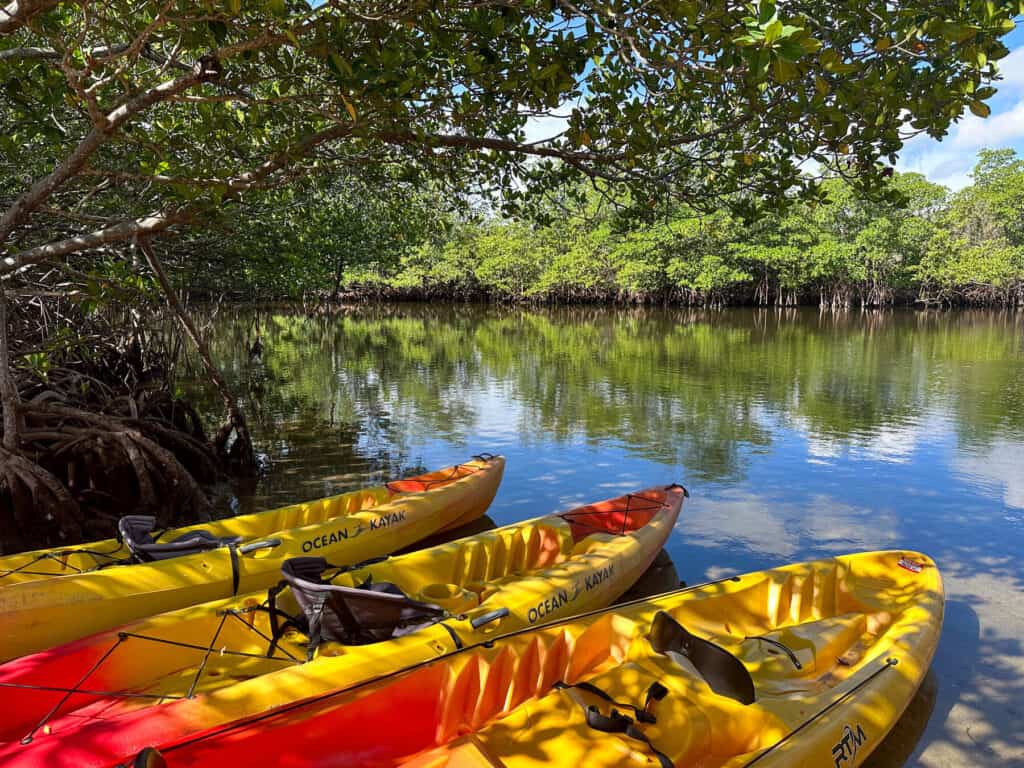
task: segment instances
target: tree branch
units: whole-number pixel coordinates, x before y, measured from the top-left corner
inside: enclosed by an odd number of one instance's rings
[[[143,218],[123,222],[97,231],[34,247],[12,255],[0,257],[0,278],[6,277],[34,264],[79,251],[98,247],[110,243],[129,240],[136,237],[145,237],[161,232],[174,224],[184,221],[186,217],[184,209],[173,212],[157,213]]]
[[[233,428],[243,449],[240,463],[247,473],[255,473],[255,459],[245,417],[238,405],[238,401],[231,391],[225,379],[214,363],[208,347],[198,331],[191,317],[181,302],[149,242],[145,238],[138,240],[138,245],[167,300],[178,318],[187,335],[194,345],[200,357],[208,377],[222,398],[229,420],[228,432]],[[222,439],[218,436],[218,449],[222,449]],[[227,436],[223,428],[221,432],[225,441]]]
[[[11,60],[23,61],[30,60],[60,60],[64,54],[56,50],[36,47],[23,47],[0,50],[0,61]],[[106,56],[121,53],[128,49],[128,44],[113,46],[104,46],[88,50],[86,54],[93,57]]]
[[[26,24],[32,17],[57,5],[60,0],[11,0],[6,5],[0,8],[0,35],[8,35],[16,31]]]

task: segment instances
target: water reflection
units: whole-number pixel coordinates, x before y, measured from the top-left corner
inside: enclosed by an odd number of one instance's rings
[[[249,364],[253,316],[243,311],[220,315],[212,325],[213,352],[247,402],[255,438],[274,463],[270,476],[239,503],[247,510],[331,493],[421,467],[440,467],[483,449],[508,457],[505,480],[489,515],[499,525],[649,485],[681,481],[693,495],[667,548],[674,566],[669,580],[693,582],[853,550],[893,547],[926,550],[943,568],[950,605],[968,606],[979,630],[973,636],[948,622],[934,669],[938,705],[909,764],[974,765],[990,749],[994,765],[1024,759],[1024,748],[1007,719],[1024,698],[1024,560],[1024,315],[1011,313],[858,313],[822,315],[815,311],[730,311],[573,309],[545,311],[457,306],[366,306],[332,316],[305,317],[286,308],[260,312],[263,362]],[[220,406],[186,376],[180,385],[214,419]]]

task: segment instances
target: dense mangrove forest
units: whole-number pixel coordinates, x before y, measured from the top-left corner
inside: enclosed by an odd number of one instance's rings
[[[513,221],[473,210],[443,216],[444,201],[421,196],[390,212],[340,204],[336,197],[302,210],[272,237],[243,241],[224,255],[232,260],[220,274],[242,276],[251,295],[276,298],[306,295],[548,302],[670,303],[704,306],[813,304],[836,309],[898,305],[941,307],[965,305],[1019,306],[1024,300],[1024,160],[1007,149],[981,151],[971,185],[955,193],[916,174],[896,173],[884,186],[890,196],[868,196],[839,178],[823,183],[823,198],[750,223],[722,208],[707,212],[679,206],[645,218],[594,193],[551,201],[531,219]],[[209,292],[213,286],[197,275],[194,288]],[[222,283],[219,290],[239,293],[240,284]]]

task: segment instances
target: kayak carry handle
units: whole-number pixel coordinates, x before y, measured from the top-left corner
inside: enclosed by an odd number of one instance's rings
[[[132,768],[167,768],[167,763],[161,752],[153,747],[146,747],[137,754],[132,763]]]
[[[273,548],[278,546],[282,543],[280,538],[272,538],[274,539],[269,539],[252,542],[238,547],[238,551],[242,554],[248,554],[254,551],[266,548]]]
[[[685,498],[689,498],[690,494],[686,487],[679,483],[674,482],[666,486],[665,490],[681,489]]]
[[[475,454],[472,458],[478,459],[482,461],[487,462],[493,461],[496,457],[496,455],[488,452],[482,452],[478,454]]]
[[[470,621],[471,625],[473,629],[479,629],[480,627],[509,615],[510,611],[506,606],[475,617]]]

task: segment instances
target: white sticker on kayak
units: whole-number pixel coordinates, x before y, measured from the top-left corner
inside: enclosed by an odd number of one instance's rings
[[[923,564],[916,562],[905,557],[902,557],[898,562],[899,566],[913,573],[918,574],[922,572],[923,568]]]

